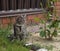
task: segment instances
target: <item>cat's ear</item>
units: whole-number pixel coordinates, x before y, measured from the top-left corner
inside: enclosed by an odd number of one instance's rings
[[[21,14],[21,17],[24,18],[26,17],[26,14]]]

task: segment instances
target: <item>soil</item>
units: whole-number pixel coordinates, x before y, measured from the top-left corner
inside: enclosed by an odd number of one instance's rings
[[[39,33],[32,33],[32,34],[29,38],[28,42],[30,42],[34,44],[39,44],[43,46],[53,46],[53,50],[51,51],[60,51],[60,35],[56,36],[58,37],[53,37],[53,40],[47,40],[39,36]]]
[[[29,43],[38,44],[42,46],[53,46],[53,50],[51,51],[60,51],[60,32],[57,37],[53,37],[53,40],[47,40],[41,37],[40,37],[39,33],[36,32],[39,31],[39,26],[33,26],[35,27],[31,26],[27,28],[28,32],[30,32],[30,36],[28,36],[27,42]],[[42,25],[42,27],[43,27],[43,26]],[[36,28],[38,29],[35,29]]]

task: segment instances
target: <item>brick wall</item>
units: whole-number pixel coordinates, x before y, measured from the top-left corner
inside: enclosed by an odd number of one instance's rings
[[[6,27],[11,24],[13,25],[16,21],[16,19],[19,17],[17,16],[15,17],[6,17],[0,18],[0,27],[4,27],[2,28]],[[29,15],[26,17],[26,21],[28,25],[34,23],[39,23],[35,21],[34,22],[34,17],[36,17],[44,19],[43,16],[43,14],[37,14],[33,15]]]
[[[0,18],[0,27],[3,28],[7,27],[9,25],[14,23],[16,19],[15,17],[2,17],[4,18]]]
[[[34,15],[28,15],[27,18],[27,24],[35,24],[33,23],[38,24],[39,22],[40,21],[35,21],[34,18],[37,17],[40,19],[44,19],[43,16],[43,14],[38,14]]]
[[[56,13],[59,18],[60,16],[60,1],[58,1],[55,3],[56,7]]]

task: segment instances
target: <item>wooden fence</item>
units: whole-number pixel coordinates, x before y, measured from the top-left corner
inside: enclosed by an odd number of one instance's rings
[[[46,0],[0,0],[0,11],[3,10],[14,10],[19,9],[23,9],[36,8],[40,8],[41,7],[40,3],[44,3],[43,4],[44,9],[46,6]]]

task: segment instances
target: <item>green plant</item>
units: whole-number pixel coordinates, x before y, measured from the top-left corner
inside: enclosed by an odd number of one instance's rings
[[[55,0],[49,0],[48,5],[48,9],[46,18],[45,22],[44,26],[45,24],[45,30],[41,31],[40,32],[40,36],[42,33],[41,32],[45,31],[44,32],[43,35],[45,32],[45,36],[44,37],[48,39],[52,39],[52,38],[57,36],[58,32],[57,34],[57,29],[59,25],[59,23],[60,21],[58,21],[56,15],[56,11],[54,7],[56,6],[52,5],[54,4]],[[53,18],[49,24],[48,22],[49,26],[47,29],[46,25],[47,21],[52,17],[54,16],[52,15],[55,15],[54,20]],[[52,2],[53,4],[50,3]],[[55,30],[52,30],[53,29]]]
[[[9,34],[11,34],[11,29],[7,28],[2,29],[1,27],[0,32],[0,36],[4,36],[5,37]]]
[[[60,21],[58,20],[58,17],[56,16],[56,9],[54,5],[54,2],[56,2],[56,0],[49,0],[47,1],[47,12],[44,12],[44,17],[45,17],[45,20],[40,19],[40,20],[38,18],[35,18],[36,21],[40,21],[40,23],[44,24],[44,29],[42,28],[42,30],[40,30],[40,35],[41,37],[45,37],[46,39],[50,39],[51,40],[53,37],[56,37],[58,34],[57,31],[59,27],[59,23],[60,23]],[[41,4],[41,7],[42,7],[42,4]],[[47,26],[48,23],[49,25]],[[54,18],[53,20],[52,18]],[[49,20],[51,20],[50,22]],[[48,21],[49,21],[49,22]]]
[[[56,20],[55,20],[51,22],[52,23],[48,25],[48,28],[47,26],[45,30],[42,29],[42,31],[40,31],[40,36],[43,37],[47,38],[48,39],[52,39],[52,37],[56,37],[58,34],[57,30],[59,27],[59,23],[60,21]]]
[[[0,51],[28,51],[30,50],[22,46],[22,43],[24,43],[24,41],[15,40],[14,42],[11,42],[5,37],[9,34],[11,34],[11,30],[10,32],[11,28],[9,27],[2,29],[1,27],[0,32]]]

